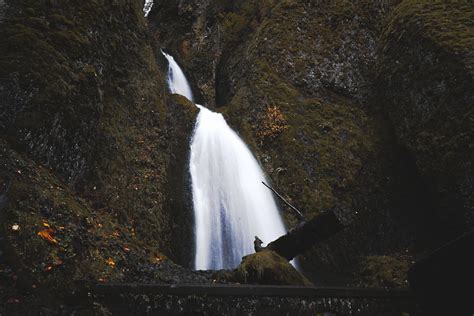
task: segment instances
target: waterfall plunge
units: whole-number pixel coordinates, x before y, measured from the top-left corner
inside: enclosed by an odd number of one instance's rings
[[[145,0],[145,3],[143,8],[144,16],[147,17],[150,12],[152,8],[154,3],[153,4],[153,0]]]
[[[167,82],[171,93],[183,95],[191,101],[195,101],[193,99],[192,91],[188,82],[183,72],[172,56],[162,51],[162,54],[165,56],[169,63],[168,71],[168,75]]]
[[[286,232],[271,192],[260,182],[266,178],[257,161],[245,144],[233,130],[229,127],[221,114],[213,112],[202,106],[197,105],[200,109],[191,145],[190,164],[195,220],[196,245],[195,264],[196,269],[212,269],[235,268],[240,262],[243,256],[254,252],[253,245],[254,236],[258,236],[265,242],[270,242]],[[168,80],[171,92],[183,95],[192,101],[192,94],[188,83],[181,69],[171,56],[163,53],[170,63],[169,69]]]

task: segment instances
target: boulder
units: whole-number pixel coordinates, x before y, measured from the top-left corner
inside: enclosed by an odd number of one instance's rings
[[[267,250],[263,250],[263,251],[243,257],[241,264],[237,268],[234,273],[236,280],[241,283],[252,284],[275,285],[311,286],[313,284],[301,274],[284,258],[273,251]]]

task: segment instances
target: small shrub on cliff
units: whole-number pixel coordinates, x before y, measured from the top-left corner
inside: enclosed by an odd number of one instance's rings
[[[275,138],[288,128],[287,121],[285,115],[283,114],[278,106],[268,106],[260,119],[260,124],[255,127],[257,137],[262,141]]]

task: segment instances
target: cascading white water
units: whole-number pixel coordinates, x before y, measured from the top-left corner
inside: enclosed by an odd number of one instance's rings
[[[162,54],[165,56],[169,63],[168,72],[168,77],[167,79],[169,88],[171,93],[183,95],[191,101],[194,101],[191,88],[183,72],[172,56],[162,51]]]
[[[197,119],[196,129],[191,146],[190,169],[192,180],[196,227],[196,248],[195,265],[196,269],[211,269],[234,268],[240,263],[242,256],[253,253],[253,238],[257,235],[265,242],[271,241],[284,234],[285,230],[271,192],[260,183],[265,177],[258,163],[248,148],[233,130],[229,127],[221,114],[212,112],[201,106],[201,110]]]
[[[154,3],[153,4],[153,0],[145,0],[145,3],[143,8],[144,16],[147,17],[150,12],[152,8]]]
[[[242,256],[254,252],[253,245],[254,236],[258,236],[265,242],[270,242],[286,232],[271,192],[260,182],[265,180],[265,176],[258,163],[246,145],[233,130],[229,127],[221,114],[213,112],[202,106],[198,105],[200,110],[191,144],[190,167],[195,218],[196,249],[195,264],[196,269],[211,269],[234,268],[240,263]],[[170,64],[168,78],[171,92],[181,94],[192,100],[191,90],[182,71],[172,57],[164,53]]]

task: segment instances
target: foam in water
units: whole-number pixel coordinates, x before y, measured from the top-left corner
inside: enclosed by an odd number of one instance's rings
[[[254,252],[253,245],[254,236],[258,236],[265,242],[270,242],[286,232],[271,192],[261,184],[265,180],[265,176],[258,163],[246,145],[233,130],[229,127],[221,114],[213,112],[202,106],[198,105],[200,110],[191,144],[190,165],[195,221],[196,246],[195,263],[195,269],[212,269],[235,268],[240,262],[243,256]],[[182,71],[171,56],[164,54],[170,64],[170,71],[168,80],[171,92],[181,94],[192,100],[191,91]]]

